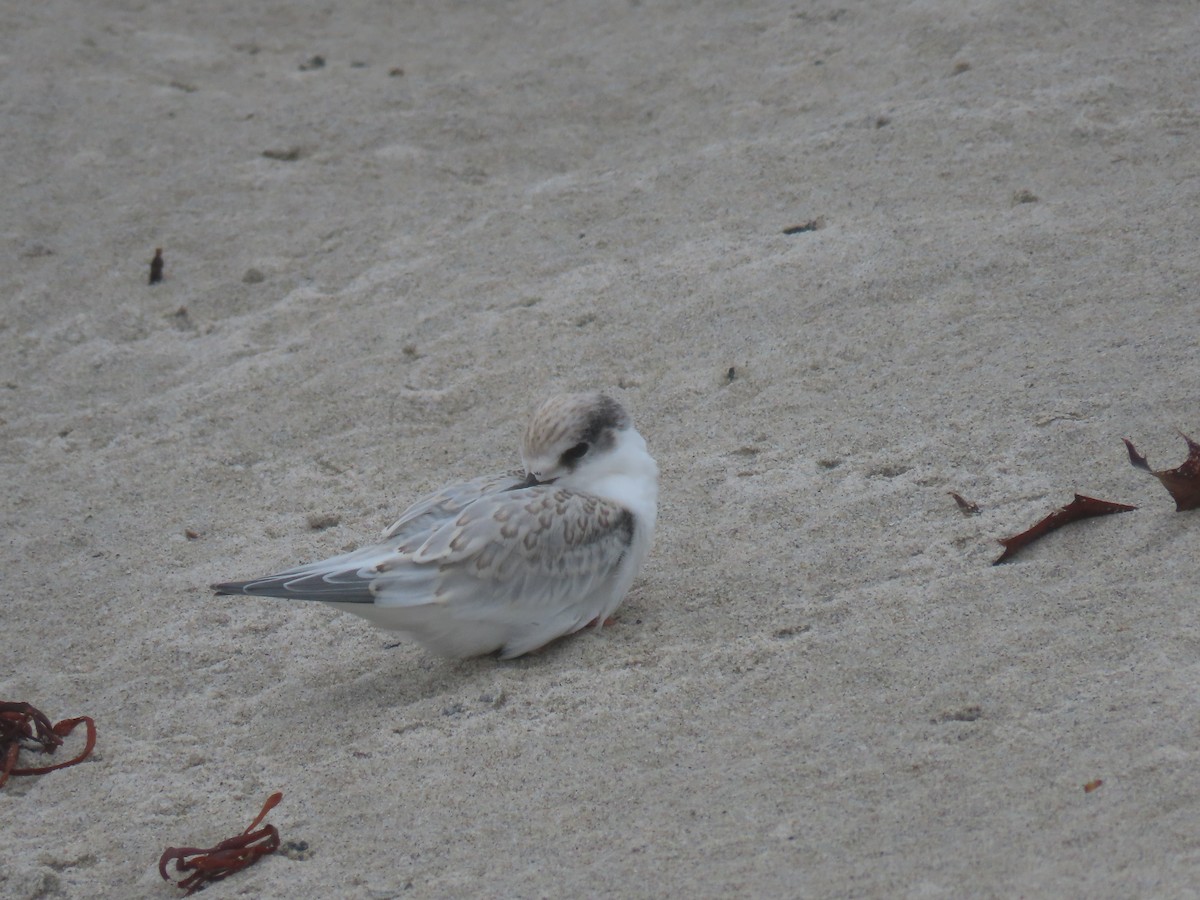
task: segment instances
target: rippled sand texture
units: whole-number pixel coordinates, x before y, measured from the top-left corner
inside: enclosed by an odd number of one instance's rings
[[[1183,460],[1177,429],[1200,435],[1197,347],[1200,13],[1194,3],[804,2],[227,3],[0,1],[0,476],[3,480],[0,699],[31,701],[54,719],[94,715],[101,739],[92,760],[39,778],[13,778],[0,795],[0,895],[173,898],[155,868],[166,845],[209,846],[244,829],[273,790],[285,795],[268,817],[291,847],[211,888],[204,897],[1184,897],[1200,880],[1198,513],[1177,513],[1157,482],[1128,464],[1123,436],[1158,465]],[[514,466],[522,420],[548,390],[611,387],[632,410],[664,473],[657,546],[613,627],[577,636],[529,659],[448,663],[323,608],[211,596],[206,586],[324,557],[375,537],[411,499],[447,480]],[[1070,526],[994,568],[999,544],[1078,492],[1140,508]],[[146,283],[159,246],[164,280]],[[949,490],[981,508],[963,516]]]

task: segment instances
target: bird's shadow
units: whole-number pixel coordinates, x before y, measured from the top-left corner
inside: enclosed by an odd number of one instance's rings
[[[336,710],[339,718],[346,722],[383,719],[394,720],[411,709],[411,714],[420,717],[428,716],[431,709],[450,709],[459,704],[464,696],[484,695],[493,690],[498,679],[509,680],[507,676],[547,669],[559,664],[561,654],[568,652],[569,639],[560,639],[539,650],[515,659],[503,660],[493,654],[462,660],[440,658],[411,643],[395,640],[389,637],[363,648],[363,653],[349,669],[344,660],[330,660],[328,666],[282,682],[278,687],[278,699],[284,709],[303,709],[315,706]]]

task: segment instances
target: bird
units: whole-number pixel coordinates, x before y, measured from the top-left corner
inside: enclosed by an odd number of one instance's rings
[[[651,549],[657,517],[658,467],[624,407],[605,392],[554,395],[536,407],[519,442],[523,469],[449,485],[412,504],[383,534],[381,542],[262,578],[211,585],[217,595],[249,595],[321,602],[406,637],[439,656],[462,659],[498,652],[500,659],[513,659],[593,624],[600,628],[621,604]]]

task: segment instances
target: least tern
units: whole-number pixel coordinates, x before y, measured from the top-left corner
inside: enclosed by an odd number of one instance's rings
[[[623,601],[651,547],[657,514],[658,467],[623,406],[603,392],[554,396],[536,409],[520,442],[524,472],[489,476],[444,488],[412,505],[384,534],[380,543],[264,578],[213,585],[217,595],[241,594],[319,601],[406,636],[442,656],[464,658],[499,651],[501,658],[517,657],[593,623],[600,627]]]

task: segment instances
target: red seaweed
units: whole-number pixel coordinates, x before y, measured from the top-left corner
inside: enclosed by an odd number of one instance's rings
[[[52,725],[46,715],[27,702],[0,701],[0,788],[5,784],[11,775],[22,776],[43,774],[77,764],[91,755],[96,742],[96,728],[93,718],[86,716],[66,719]],[[20,767],[16,765],[22,747],[51,755],[63,744],[63,740],[81,723],[85,724],[87,732],[86,744],[81,753],[73,759],[45,766]]]
[[[1200,444],[1181,432],[1180,436],[1188,443],[1189,455],[1183,464],[1172,470],[1152,470],[1144,456],[1139,453],[1129,439],[1124,439],[1131,464],[1148,472],[1156,477],[1168,491],[1176,503],[1176,508],[1179,512],[1200,508]]]
[[[998,540],[1006,549],[992,564],[997,565],[1007,561],[1021,549],[1034,541],[1051,532],[1072,522],[1087,518],[1131,511],[1137,507],[1088,497],[1076,493],[1073,501],[1068,505],[1053,512],[1025,531],[1013,536]]]
[[[276,827],[269,824],[257,831],[253,831],[271,810],[282,800],[282,792],[276,792],[269,796],[258,815],[241,834],[208,848],[168,847],[159,859],[159,871],[164,880],[172,881],[167,865],[174,859],[176,872],[192,872],[188,876],[175,883],[177,887],[186,890],[188,896],[204,888],[207,884],[227,877],[251,865],[264,855],[275,852],[280,845],[280,838]]]

